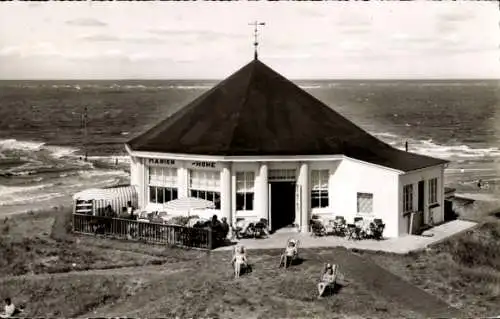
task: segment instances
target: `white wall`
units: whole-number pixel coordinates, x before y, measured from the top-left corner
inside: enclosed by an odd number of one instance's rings
[[[403,216],[403,187],[409,184],[413,184],[413,210],[416,211],[418,207],[418,181],[425,181],[424,188],[424,223],[429,223],[429,215],[432,214],[434,223],[435,225],[444,221],[444,167],[441,165],[436,166],[410,172],[400,175],[399,180],[399,199],[398,203],[399,207],[399,215],[400,220],[399,235],[408,234],[408,216]],[[433,178],[438,178],[437,187],[437,198],[439,206],[429,210],[428,195],[429,197],[429,186],[428,181]]]
[[[308,161],[309,179],[312,170],[325,169],[330,170],[329,187],[329,207],[310,209],[310,200],[303,200],[303,204],[307,204],[308,220],[312,214],[321,215],[325,217],[344,216],[350,224],[356,216],[368,218],[381,218],[386,225],[384,236],[389,237],[395,237],[407,233],[407,224],[402,215],[402,208],[403,184],[414,183],[414,203],[417,204],[417,182],[422,179],[438,178],[438,201],[440,206],[432,210],[434,222],[438,223],[444,220],[443,201],[444,197],[443,178],[444,170],[442,166],[433,167],[400,175],[398,171],[347,158],[341,160],[323,161]],[[221,179],[221,191],[229,188],[230,195],[224,199],[230,208],[230,218],[233,223],[239,217],[250,219],[267,218],[267,210],[262,210],[262,204],[267,203],[267,181],[263,181],[260,175],[260,163],[254,162],[235,162],[227,166],[230,170],[230,177],[224,182],[231,181],[230,188],[223,187]],[[255,173],[254,194],[254,211],[236,211],[236,172],[247,172],[251,171]],[[148,203],[147,174],[147,166],[144,159],[132,157],[131,162],[131,184],[138,186],[139,202],[140,207],[144,208]],[[175,165],[178,169],[178,191],[179,197],[188,196],[187,192],[189,180],[188,171],[192,165],[192,161],[176,160]],[[357,192],[373,193],[373,214],[363,216],[357,212]],[[267,162],[268,170],[277,169],[297,169],[298,176],[299,162]],[[296,215],[296,222],[300,221],[304,217],[302,213]],[[217,163],[214,170],[222,171],[221,163]],[[304,192],[310,196],[311,184],[310,179],[307,186],[310,191]],[[425,196],[428,196],[428,186],[426,182]],[[212,212],[220,215],[220,210]],[[428,204],[427,197],[425,201],[427,210]],[[425,218],[426,223],[428,219],[428,213]],[[265,182],[266,188],[261,187]]]
[[[340,163],[336,163],[336,169],[331,172],[329,187],[330,197],[330,214],[344,216],[348,223],[352,223],[355,216],[369,218],[381,218],[385,224],[384,237],[398,237],[398,176],[398,172],[393,170],[350,159],[343,159]],[[357,192],[369,193],[373,193],[373,213],[369,215],[358,214],[357,209]]]
[[[135,187],[138,194],[138,205],[141,209],[147,202],[147,200],[144,188],[145,177],[144,174],[148,173],[145,169],[143,159],[136,157],[131,157],[130,163],[131,181],[131,185]]]

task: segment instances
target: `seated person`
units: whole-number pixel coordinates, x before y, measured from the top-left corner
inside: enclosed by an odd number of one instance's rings
[[[327,287],[333,287],[335,284],[337,277],[337,267],[339,266],[335,265],[327,264],[323,273],[317,286],[319,295],[318,294],[318,299],[321,299]]]
[[[221,225],[221,230],[223,238],[226,239],[228,235],[230,227],[228,223],[227,224],[227,219],[228,218],[224,217],[220,220],[222,220]]]
[[[0,314],[0,318],[8,318],[13,316],[16,311],[16,308],[14,304],[12,303],[10,298],[6,298],[5,301],[5,303],[4,312]]]
[[[247,267],[248,263],[247,262],[247,258],[245,250],[243,246],[236,246],[235,249],[233,257],[231,261],[232,266],[233,265],[235,273],[235,278],[239,278],[242,269]]]
[[[282,264],[283,264],[285,268],[288,267],[288,262],[289,262],[296,258],[298,254],[298,251],[296,245],[296,241],[292,239],[292,240],[289,241],[284,253],[281,255],[280,262],[280,268]]]
[[[131,216],[135,215],[134,214],[134,209],[132,205],[132,202],[130,201],[127,202],[127,208],[126,206],[127,213]]]

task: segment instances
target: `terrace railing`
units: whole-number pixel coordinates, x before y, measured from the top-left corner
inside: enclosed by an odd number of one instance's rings
[[[204,228],[196,228],[174,225],[142,222],[134,220],[79,214],[74,213],[73,216],[73,232],[76,233],[93,235],[98,234],[113,238],[127,240],[139,241],[157,244],[164,244],[183,247],[189,247],[205,249],[210,249],[214,248],[212,237],[212,230]]]

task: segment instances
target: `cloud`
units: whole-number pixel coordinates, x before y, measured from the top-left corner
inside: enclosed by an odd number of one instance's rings
[[[361,26],[342,26],[338,28],[339,31],[344,34],[349,35],[358,35],[365,34],[371,32],[371,28],[369,26],[363,25],[359,25]]]
[[[394,42],[398,43],[396,42],[407,44],[411,44],[411,43],[415,44],[431,43],[435,42],[436,39],[433,37],[419,35],[404,33],[395,33],[390,36],[390,39]]]
[[[165,39],[158,37],[144,36],[138,35],[140,36],[117,36],[105,34],[90,34],[85,35],[78,36],[78,39],[90,42],[121,42],[141,44],[160,44],[165,42]]]
[[[244,35],[228,32],[211,31],[203,30],[188,30],[165,28],[156,28],[147,30],[147,32],[164,37],[183,37],[194,38],[198,40],[203,39],[203,40],[214,41],[222,39],[239,39],[244,38]]]
[[[40,42],[32,45],[10,46],[0,49],[0,56],[7,57],[13,57],[17,56],[22,58],[32,56],[56,56],[60,54],[60,53],[51,42]]]
[[[472,19],[476,16],[470,11],[465,11],[457,12],[459,11],[455,12],[450,12],[439,14],[438,17],[441,21],[450,22],[461,22]]]
[[[90,35],[83,35],[78,37],[78,39],[79,39],[91,42],[116,42],[121,40],[119,37],[105,34],[94,34]]]
[[[344,27],[369,27],[373,24],[372,23],[371,19],[363,15],[351,13],[347,14],[342,14],[338,16],[338,19],[336,19],[332,22],[337,26]]]
[[[94,27],[103,27],[107,26],[107,23],[101,21],[93,18],[77,18],[79,19],[67,20],[65,23],[68,25],[75,26]]]

